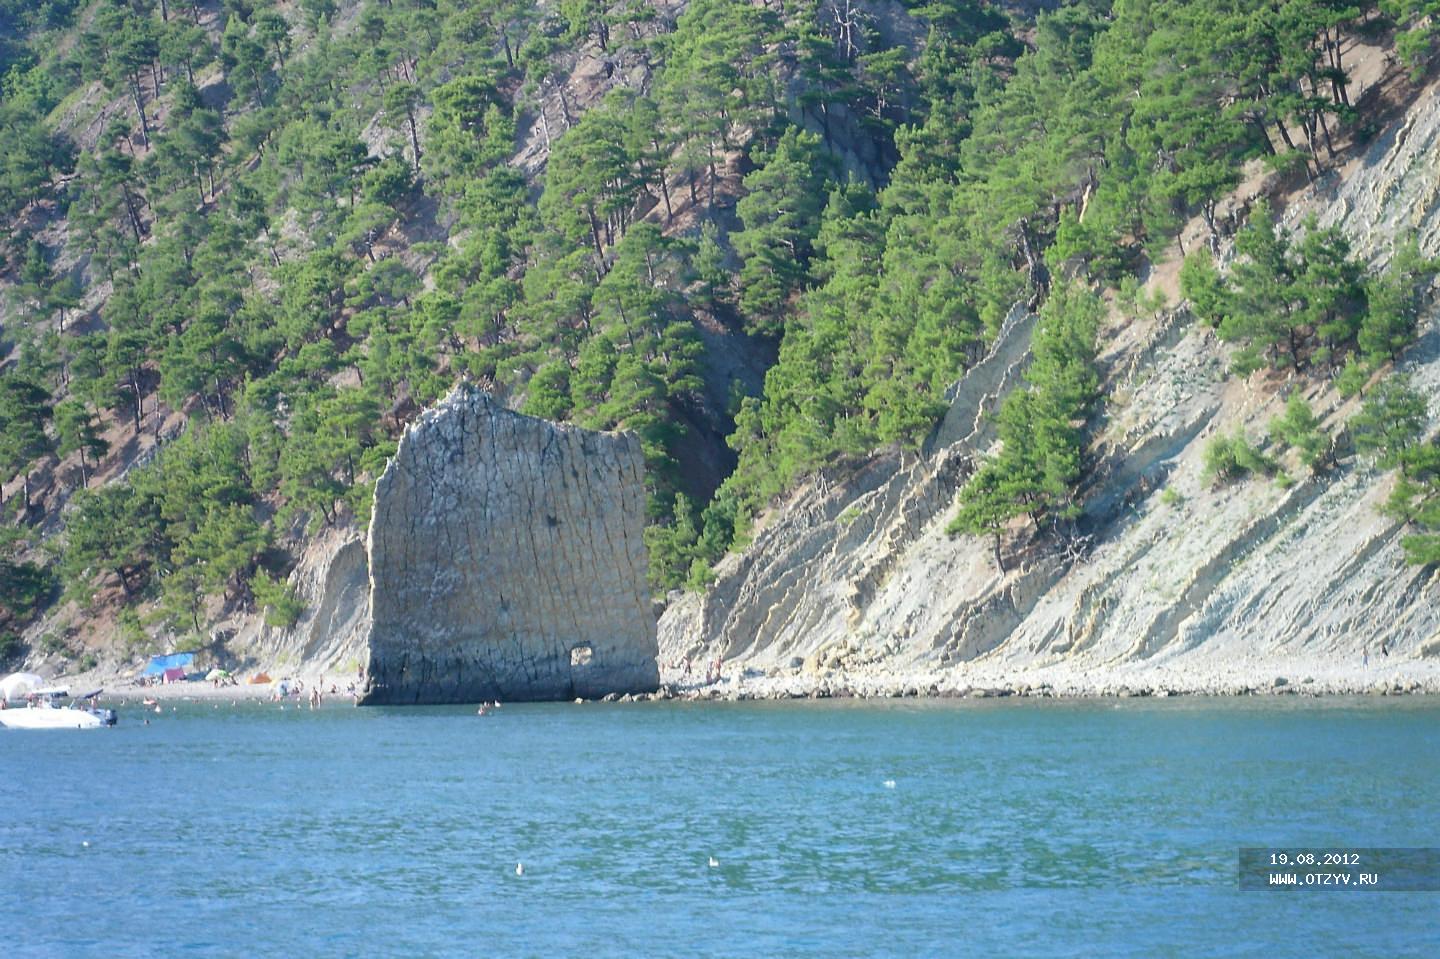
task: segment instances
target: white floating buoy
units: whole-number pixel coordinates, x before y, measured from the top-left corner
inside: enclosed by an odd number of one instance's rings
[[[524,870],[523,863],[517,862],[515,869],[515,874],[518,876],[524,876]]]
[[[720,865],[718,861],[714,856],[710,856],[708,860],[708,866],[711,868],[716,868]]]
[[[887,779],[889,780],[885,780],[883,784],[885,788],[890,789],[896,788],[896,781],[892,779]]]
[[[82,847],[87,848],[91,845],[90,844],[89,841],[82,841]]]

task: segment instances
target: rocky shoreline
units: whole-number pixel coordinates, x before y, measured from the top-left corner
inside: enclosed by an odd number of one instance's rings
[[[1229,664],[1162,663],[1128,664],[1089,670],[1064,663],[1029,669],[1006,668],[1003,664],[927,671],[762,669],[743,663],[723,664],[719,680],[704,682],[704,664],[686,677],[682,668],[663,666],[657,691],[581,698],[578,702],[729,701],[929,699],[1098,699],[1275,696],[1307,697],[1440,695],[1440,660],[1378,655],[1354,666],[1307,657]],[[92,673],[55,679],[56,683],[106,689],[106,699],[138,702],[146,697],[166,701],[269,701],[272,685],[212,686],[201,681],[149,687],[133,685],[130,677]],[[338,676],[305,669],[271,675],[303,681],[307,690],[323,679],[326,690]],[[344,683],[337,683],[337,694],[326,694],[326,703],[352,704]]]
[[[1071,699],[1278,696],[1310,697],[1440,695],[1440,670],[1431,662],[1404,662],[1362,667],[1359,673],[1300,669],[1250,676],[1199,675],[1163,670],[1129,671],[1089,676],[1042,670],[1008,677],[995,674],[944,672],[891,675],[833,673],[828,675],[768,675],[753,669],[740,671],[710,683],[687,681],[674,670],[662,671],[662,685],[655,694],[605,696],[601,701],[721,701],[855,699],[947,699],[1038,698]]]

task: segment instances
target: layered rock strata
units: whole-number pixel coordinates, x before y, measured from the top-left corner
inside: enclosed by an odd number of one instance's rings
[[[1012,541],[1010,569],[997,571],[985,542],[943,531],[971,458],[991,444],[984,416],[1014,384],[1028,346],[1029,325],[1012,317],[989,359],[962,379],[944,423],[921,458],[882,457],[840,482],[817,479],[775,510],[744,554],[725,559],[708,594],[676,597],[659,624],[662,662],[723,658],[732,681],[821,689],[908,680],[950,688],[1023,681],[1076,691],[1103,691],[1124,684],[1192,691],[1232,691],[1300,676],[1332,689],[1367,689],[1379,677],[1440,678],[1440,581],[1431,569],[1407,566],[1399,543],[1406,530],[1379,511],[1392,481],[1346,447],[1345,422],[1357,407],[1323,382],[1261,373],[1246,379],[1228,376],[1229,349],[1180,308],[1108,328],[1101,359],[1109,397],[1092,447],[1096,460],[1077,537],[1068,543]],[[1345,230],[1358,254],[1383,265],[1400,239],[1412,235],[1429,256],[1440,252],[1440,89],[1434,84],[1350,166],[1318,183],[1286,209],[1289,226],[1301,228],[1308,213]],[[1336,440],[1341,462],[1313,478],[1289,459],[1290,485],[1258,477],[1216,488],[1204,478],[1204,448],[1213,436],[1241,430],[1261,444],[1289,389],[1301,388]],[[1427,396],[1440,392],[1440,339],[1433,307],[1399,366]]]
[[[370,629],[368,558],[363,538],[353,532],[321,534],[306,551],[292,580],[298,598],[306,608],[295,627],[282,631],[267,627],[266,633],[279,637],[270,645],[280,654],[277,663],[303,664],[312,669],[344,675],[351,674],[366,661]]]

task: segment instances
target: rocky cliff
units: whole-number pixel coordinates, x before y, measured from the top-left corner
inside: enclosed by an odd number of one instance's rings
[[[368,541],[370,583],[367,703],[473,702],[483,700],[546,700],[654,690],[658,682],[655,627],[645,577],[643,456],[638,438],[630,434],[604,434],[550,423],[508,411],[483,393],[462,387],[410,427],[376,487]]]
[[[728,678],[783,692],[1036,685],[1069,692],[1119,690],[1232,691],[1252,687],[1371,688],[1376,681],[1437,684],[1440,585],[1432,571],[1404,564],[1397,525],[1377,512],[1391,481],[1351,454],[1329,473],[1282,488],[1262,478],[1214,490],[1202,478],[1202,448],[1213,434],[1241,428],[1260,441],[1287,388],[1299,385],[1333,434],[1355,409],[1322,382],[1228,377],[1229,351],[1181,307],[1144,320],[1117,320],[1101,336],[1108,401],[1091,448],[1095,461],[1079,538],[1065,544],[1031,543],[1008,573],[998,572],[985,543],[943,532],[972,457],[992,443],[984,416],[1013,384],[1023,366],[1031,323],[1012,315],[989,357],[960,381],[948,416],[922,457],[881,456],[842,483],[815,481],[779,507],[743,555],[728,557],[706,595],[677,597],[660,621],[661,662],[673,666],[687,658],[726,659]],[[1429,255],[1440,254],[1440,94],[1433,84],[1354,161],[1290,200],[1286,215],[1293,227],[1309,212],[1344,229],[1362,255],[1383,264],[1397,235],[1413,233]],[[1440,389],[1440,338],[1433,309],[1400,365],[1423,391]]]
[[[263,663],[277,676],[299,669],[317,676],[352,678],[367,661],[370,631],[369,604],[369,567],[365,541],[352,529],[326,530],[309,541],[289,581],[305,609],[297,623],[287,628],[267,626],[250,617],[226,644],[229,651],[242,659],[252,658]]]

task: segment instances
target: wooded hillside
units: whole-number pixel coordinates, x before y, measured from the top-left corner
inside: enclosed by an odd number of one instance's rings
[[[979,359],[1013,303],[1046,304],[1028,388],[1005,406],[1001,451],[962,492],[955,532],[996,536],[1013,520],[1057,531],[1072,513],[1099,384],[1092,368],[1098,319],[1108,303],[1135,306],[1138,278],[1195,215],[1209,233],[1182,276],[1196,315],[1238,346],[1236,374],[1278,366],[1363,389],[1410,341],[1437,268],[1414,253],[1373,275],[1333,230],[1290,236],[1262,203],[1240,220],[1216,208],[1253,162],[1292,178],[1316,177],[1374,128],[1350,93],[1348,52],[1359,42],[1387,47],[1417,77],[1435,63],[1437,4],[1427,1],[1088,0],[1041,10],[969,0],[615,0],[400,0],[0,1],[0,216],[8,226],[0,245],[0,465],[6,514],[0,539],[0,660],[22,654],[21,630],[63,599],[118,619],[124,636],[197,633],[220,610],[261,609],[276,623],[299,613],[284,580],[308,529],[365,521],[370,486],[406,423],[463,378],[539,416],[640,433],[649,463],[653,587],[704,586],[711,564],[747,533],[754,516],[800,477],[892,445],[917,449],[943,412],[945,390]],[[1392,506],[1417,524],[1415,560],[1435,561],[1440,485],[1435,446],[1393,424],[1408,401],[1400,384],[1375,393],[1373,447],[1406,477]],[[1322,469],[1325,444],[1298,407],[1274,433]],[[1217,482],[1244,474],[1244,450],[1217,450]],[[1237,261],[1214,262],[1221,238],[1236,234]],[[63,629],[36,641],[71,648]]]

